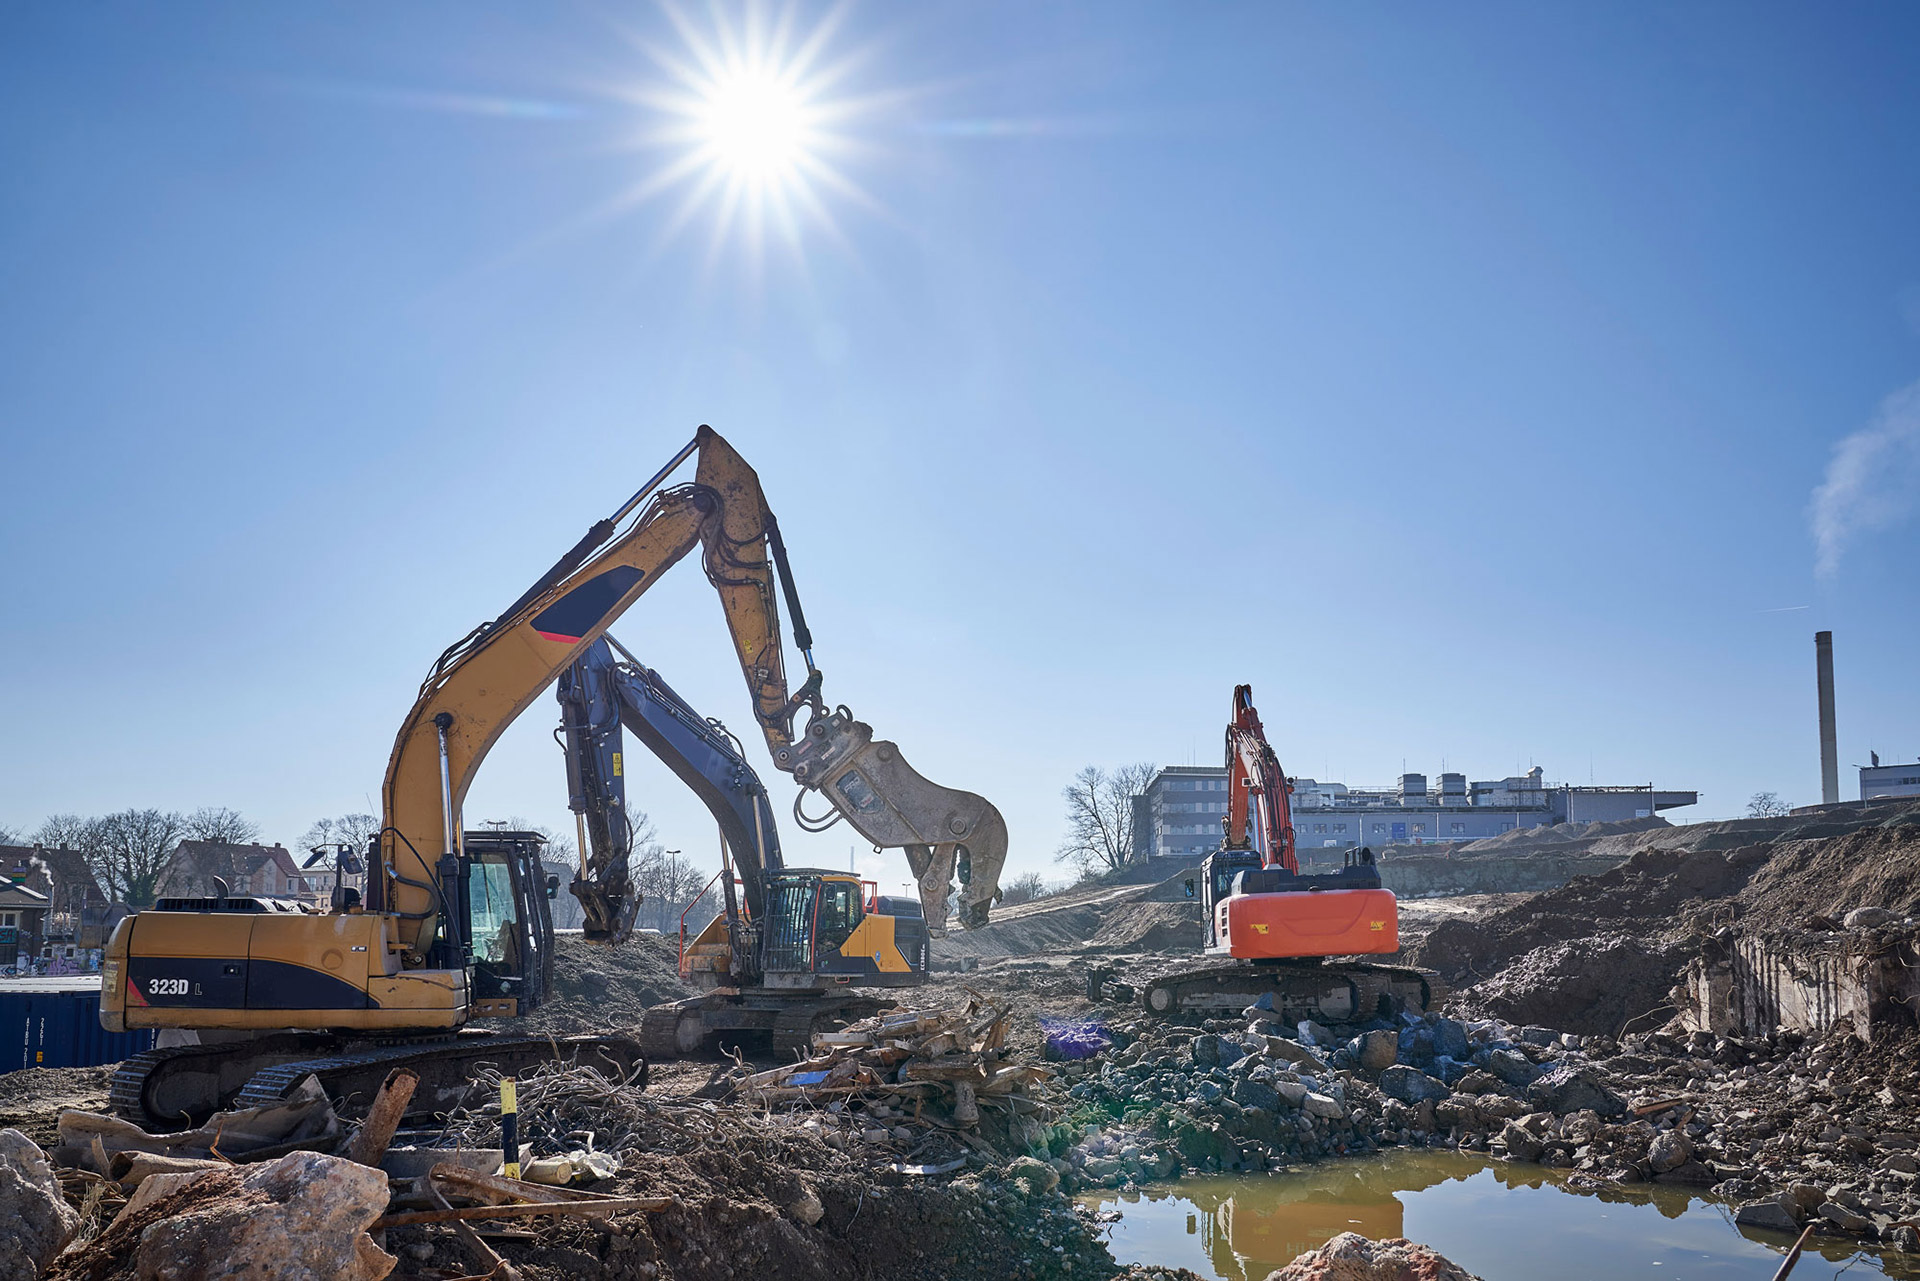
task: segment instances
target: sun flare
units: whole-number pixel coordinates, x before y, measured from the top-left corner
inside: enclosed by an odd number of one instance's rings
[[[740,244],[756,257],[771,237],[799,246],[804,229],[816,229],[844,243],[828,203],[873,204],[844,169],[856,147],[847,126],[874,103],[846,97],[846,85],[862,55],[833,53],[831,44],[845,9],[835,8],[809,30],[799,29],[792,6],[777,12],[752,4],[741,10],[709,10],[710,24],[697,24],[673,6],[665,9],[681,44],[673,50],[645,46],[659,73],[626,94],[655,121],[638,141],[657,161],[627,195],[632,203],[678,194],[677,208],[664,224],[663,238],[704,225],[716,255]]]

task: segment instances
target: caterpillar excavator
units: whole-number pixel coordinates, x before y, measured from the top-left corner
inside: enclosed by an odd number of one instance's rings
[[[985,798],[932,784],[843,706],[829,710],[779,528],[754,471],[720,435],[705,427],[611,516],[602,520],[503,612],[450,646],[433,665],[397,735],[382,789],[382,826],[366,847],[364,896],[338,876],[328,909],[214,889],[212,897],[163,899],[116,926],[103,963],[101,1021],[107,1031],[159,1028],[173,1044],[128,1059],[110,1082],[114,1109],[139,1123],[167,1125],[229,1105],[277,1102],[313,1074],[337,1100],[370,1098],[390,1068],[406,1065],[419,1075],[415,1112],[451,1107],[479,1061],[513,1072],[562,1055],[632,1073],[645,1065],[639,1041],[619,1034],[558,1040],[468,1027],[475,1020],[525,1017],[545,999],[554,961],[548,896],[556,892],[531,834],[463,831],[462,805],[475,775],[498,736],[671,567],[699,547],[703,570],[718,594],[755,717],[775,764],[879,848],[903,848],[940,926],[956,870],[963,926],[986,923],[1008,844],[1003,817]],[[629,935],[638,905],[622,845],[597,844],[573,885],[591,938],[613,944]],[[774,571],[808,675],[797,691],[788,690]],[[697,453],[693,481],[668,486],[669,476]]]
[[[1412,968],[1345,959],[1399,952],[1397,899],[1383,885],[1373,853],[1364,847],[1347,853],[1343,868],[1317,874],[1299,870],[1290,799],[1292,787],[1266,737],[1248,685],[1238,685],[1225,738],[1228,803],[1222,845],[1204,860],[1198,878],[1204,928],[1203,953],[1225,964],[1154,977],[1141,992],[1147,1010],[1159,1015],[1230,1016],[1267,998],[1280,1020],[1312,1019],[1326,1023],[1362,1021],[1403,1011],[1424,1012],[1437,997],[1437,977]]]
[[[897,988],[925,983],[929,956],[927,921],[920,901],[878,895],[876,886],[846,871],[785,867],[768,793],[725,725],[699,715],[659,676],[608,635],[591,644],[557,684],[568,767],[569,797],[583,848],[605,861],[633,841],[627,814],[624,726],[690,788],[715,816],[722,838],[722,868],[700,897],[719,886],[720,913],[691,941],[680,931],[680,977],[704,991],[700,996],[654,1006],[646,1014],[639,1040],[648,1059],[684,1057],[712,1038],[766,1037],[776,1051],[807,1047],[812,1032],[874,1013],[893,1002],[848,989]]]

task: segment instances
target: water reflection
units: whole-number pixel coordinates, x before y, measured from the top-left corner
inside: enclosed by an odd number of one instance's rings
[[[1757,1281],[1770,1275],[1791,1238],[1736,1229],[1726,1210],[1671,1187],[1609,1189],[1595,1196],[1570,1193],[1559,1172],[1452,1153],[1398,1152],[1375,1160],[1330,1162],[1287,1174],[1197,1178],[1139,1192],[1091,1194],[1084,1201],[1121,1212],[1109,1235],[1119,1260],[1185,1267],[1220,1281],[1255,1281],[1344,1230],[1376,1238],[1404,1236],[1430,1244],[1488,1281],[1517,1281],[1550,1273],[1567,1281],[1606,1281],[1651,1275],[1667,1281]],[[1834,1277],[1911,1276],[1904,1256],[1890,1256],[1892,1266],[1841,1243],[1829,1243],[1802,1259],[1795,1281]]]

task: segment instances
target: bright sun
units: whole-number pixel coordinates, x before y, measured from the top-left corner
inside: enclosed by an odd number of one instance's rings
[[[741,71],[713,85],[697,121],[713,162],[741,178],[763,182],[792,174],[807,156],[809,137],[807,105],[794,88],[768,69]]]
[[[844,174],[842,164],[854,148],[843,127],[874,104],[835,95],[861,58],[858,54],[829,58],[829,47],[845,8],[837,7],[810,30],[799,30],[792,6],[776,12],[752,3],[739,10],[710,9],[711,26],[696,24],[674,6],[664,10],[684,47],[673,50],[646,47],[663,76],[626,94],[659,122],[639,139],[646,150],[667,153],[664,161],[625,195],[624,204],[679,193],[678,207],[662,229],[668,239],[684,229],[705,226],[715,255],[738,241],[757,257],[769,235],[798,246],[804,224],[841,239],[825,197],[869,205],[873,202]]]

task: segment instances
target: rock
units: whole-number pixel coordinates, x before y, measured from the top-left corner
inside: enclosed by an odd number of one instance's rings
[[[1483,1069],[1474,1069],[1465,1073],[1456,1084],[1455,1089],[1461,1093],[1477,1095],[1497,1091],[1501,1083],[1498,1078]]]
[[[1471,1055],[1471,1045],[1465,1025],[1456,1020],[1442,1017],[1434,1019],[1431,1024],[1433,1053],[1460,1061],[1466,1061]]]
[[[1897,919],[1895,913],[1884,908],[1868,906],[1854,909],[1846,914],[1842,922],[1845,928],[1851,929],[1876,927],[1889,924]]]
[[[1036,1192],[1045,1193],[1058,1186],[1060,1179],[1059,1173],[1048,1163],[1029,1156],[1022,1156],[1013,1160],[1008,1167],[1010,1177],[1027,1179]]]
[[[1266,1036],[1262,1052],[1269,1057],[1296,1064],[1317,1072],[1328,1071],[1326,1063],[1309,1049],[1288,1038],[1276,1036]]]
[[[1336,1038],[1328,1029],[1312,1020],[1300,1020],[1296,1026],[1301,1043],[1325,1047],[1330,1047],[1336,1043]]]
[[[1219,1066],[1222,1058],[1222,1038],[1216,1034],[1203,1034],[1194,1038],[1189,1046],[1190,1061],[1197,1066],[1208,1067]]]
[[[1539,1076],[1539,1069],[1524,1055],[1514,1050],[1495,1050],[1488,1055],[1486,1070],[1507,1084],[1518,1086],[1528,1085]]]
[[[1792,1211],[1772,1198],[1748,1203],[1737,1208],[1734,1220],[1738,1225],[1793,1234],[1799,1231],[1800,1225]]]
[[[1479,1281],[1475,1277],[1430,1248],[1401,1238],[1374,1241],[1350,1232],[1338,1235],[1317,1250],[1297,1256],[1290,1264],[1267,1275],[1266,1281]]]
[[[890,1136],[888,1129],[876,1126],[862,1130],[861,1137],[863,1142],[872,1145],[877,1145],[887,1142]]]
[[[1529,1099],[1537,1106],[1564,1115],[1590,1108],[1602,1117],[1624,1116],[1628,1109],[1624,1101],[1610,1090],[1589,1070],[1564,1064],[1552,1069],[1534,1081],[1528,1089]]]
[[[1269,1111],[1275,1111],[1280,1107],[1281,1095],[1274,1085],[1254,1079],[1242,1079],[1234,1085],[1230,1097],[1245,1108],[1259,1108]]]
[[[402,1247],[400,1251],[415,1263],[425,1263],[431,1260],[435,1252],[435,1247],[431,1242],[416,1241]]]
[[[54,1174],[40,1149],[19,1130],[0,1128],[0,1277],[35,1278],[69,1242],[79,1226],[80,1216],[64,1199]]]
[[[1920,1232],[1910,1225],[1903,1224],[1892,1228],[1885,1236],[1886,1243],[1896,1250],[1911,1253],[1920,1253]]]
[[[1657,1174],[1678,1169],[1692,1158],[1692,1145],[1683,1132],[1671,1130],[1656,1134],[1649,1146],[1647,1156],[1650,1165]]]
[[[1345,1107],[1330,1096],[1310,1091],[1304,1098],[1303,1110],[1312,1115],[1328,1119],[1341,1118],[1347,1115]]]
[[[1825,1202],[1817,1210],[1821,1217],[1847,1233],[1857,1235],[1864,1233],[1872,1225],[1870,1219],[1836,1202]]]
[[[250,1281],[308,1281],[319,1276],[342,1281],[380,1281],[398,1261],[375,1245],[364,1229],[385,1211],[390,1196],[384,1173],[341,1158],[310,1152],[295,1152],[273,1162],[192,1176],[194,1182],[175,1195],[190,1197],[197,1186],[207,1185],[209,1194],[199,1202],[188,1200],[177,1213],[154,1223],[141,1234],[134,1262],[137,1281],[212,1281],[243,1277]]]
[[[1397,1032],[1389,1030],[1369,1031],[1357,1039],[1356,1058],[1362,1069],[1371,1074],[1377,1074],[1394,1064],[1397,1058],[1399,1037]]]
[[[1920,1173],[1920,1162],[1913,1156],[1903,1152],[1891,1152],[1881,1158],[1879,1162],[1880,1168],[1906,1174]]]
[[[1276,1094],[1289,1106],[1296,1109],[1302,1106],[1310,1090],[1305,1084],[1298,1082],[1281,1081],[1273,1084]]]
[[[1449,1097],[1451,1092],[1443,1082],[1409,1066],[1398,1064],[1388,1067],[1380,1076],[1379,1087],[1383,1094],[1406,1103],[1436,1102]]]
[[[1797,1218],[1803,1219],[1815,1213],[1821,1204],[1829,1199],[1824,1190],[1811,1184],[1795,1184],[1779,1195],[1778,1199],[1795,1212]]]
[[[1508,1121],[1501,1131],[1499,1137],[1511,1158],[1522,1161],[1537,1161],[1544,1149],[1542,1141],[1521,1125],[1513,1121]]]
[[[800,1195],[786,1206],[786,1213],[797,1222],[810,1227],[817,1225],[825,1217],[825,1209],[820,1199],[812,1189],[803,1187]],[[1059,1176],[1056,1172],[1053,1179],[1057,1185]]]

